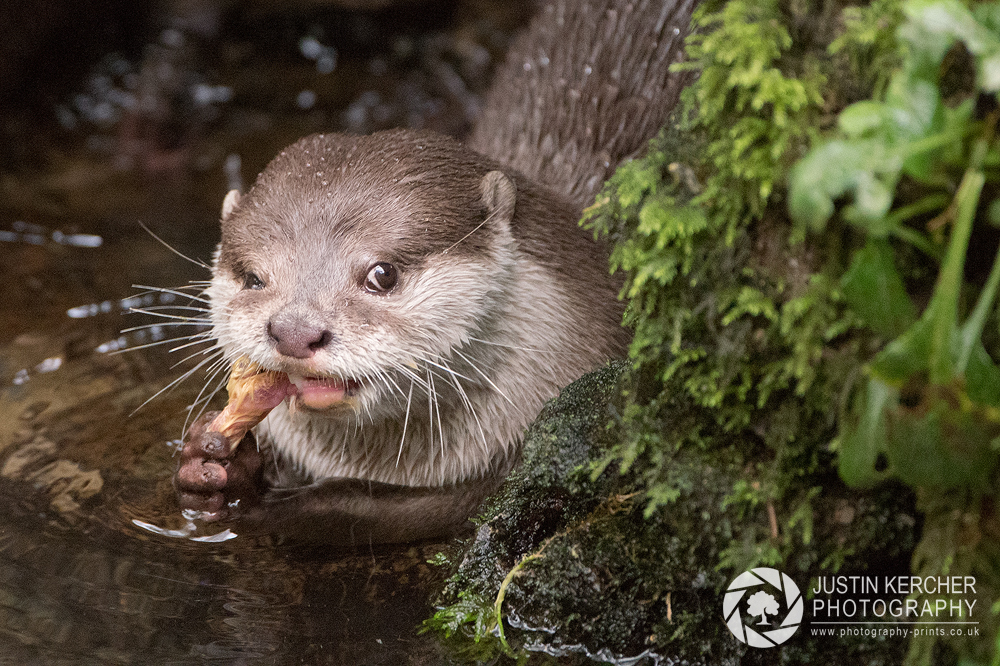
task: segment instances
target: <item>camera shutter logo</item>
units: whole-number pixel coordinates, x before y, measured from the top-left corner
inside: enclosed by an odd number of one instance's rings
[[[804,606],[803,598],[795,582],[787,575],[773,568],[759,567],[743,573],[733,580],[727,589],[723,603],[723,613],[727,626],[736,638],[752,647],[767,648],[782,644],[794,634],[801,623]]]

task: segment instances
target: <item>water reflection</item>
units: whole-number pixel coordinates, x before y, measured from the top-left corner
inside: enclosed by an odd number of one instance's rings
[[[161,663],[276,664],[441,663],[432,643],[416,643],[412,629],[426,614],[426,586],[431,574],[422,562],[427,549],[411,548],[396,553],[373,553],[331,560],[320,553],[256,543],[213,545],[170,542],[123,530],[112,515],[73,530],[30,499],[33,493],[21,483],[6,481],[0,484],[0,500],[9,509],[0,521],[0,631],[6,637],[0,650],[0,661],[7,663]],[[409,585],[400,585],[401,568],[414,576]]]

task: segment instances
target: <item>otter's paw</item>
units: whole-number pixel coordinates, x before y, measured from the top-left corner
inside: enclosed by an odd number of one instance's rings
[[[219,412],[213,412],[204,415],[192,424],[180,455],[179,467],[174,477],[174,485],[180,506],[184,510],[197,511],[202,520],[213,521],[239,517],[241,510],[258,504],[263,490],[263,460],[257,449],[253,435],[248,432],[238,446],[232,447],[221,433],[206,430],[207,426]]]

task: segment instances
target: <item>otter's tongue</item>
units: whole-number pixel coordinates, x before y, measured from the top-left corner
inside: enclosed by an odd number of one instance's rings
[[[347,386],[344,381],[336,378],[326,378],[306,377],[289,374],[289,380],[295,386],[296,400],[306,407],[313,409],[327,409],[344,401],[347,395]]]

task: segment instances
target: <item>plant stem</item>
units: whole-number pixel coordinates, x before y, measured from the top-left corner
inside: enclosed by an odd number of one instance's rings
[[[956,213],[944,263],[935,288],[931,303],[928,308],[931,314],[931,327],[929,376],[931,384],[942,385],[949,384],[955,375],[951,353],[953,334],[956,330],[958,315],[958,304],[966,255],[976,209],[985,178],[982,172],[971,167],[966,171],[955,197]]]
[[[954,199],[955,215],[953,227],[944,262],[928,308],[932,326],[930,344],[929,379],[932,384],[943,385],[950,383],[955,373],[952,355],[952,335],[957,333],[958,306],[965,260],[974,220],[985,178],[982,168],[982,164],[994,135],[998,114],[994,111],[987,119],[982,135],[973,146],[968,166]],[[963,361],[969,360],[967,354]]]

